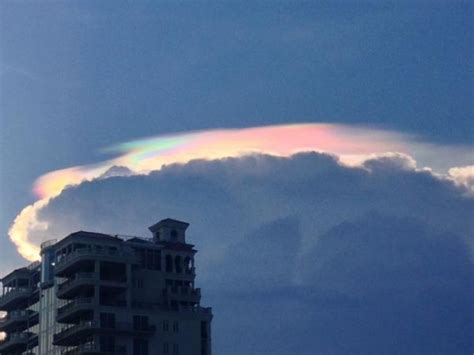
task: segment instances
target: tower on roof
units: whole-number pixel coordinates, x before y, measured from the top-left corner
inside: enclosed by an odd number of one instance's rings
[[[182,243],[186,243],[185,236],[185,232],[189,225],[188,223],[168,218],[160,221],[149,228],[153,235],[154,242],[163,242]]]

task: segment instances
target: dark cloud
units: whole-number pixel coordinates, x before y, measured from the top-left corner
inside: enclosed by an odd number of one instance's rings
[[[333,320],[326,324],[341,334],[341,344],[350,344],[355,353],[402,354],[461,354],[470,352],[470,335],[472,331],[472,316],[470,312],[472,291],[472,267],[466,245],[461,239],[451,234],[437,234],[413,218],[389,217],[373,214],[352,223],[344,223],[333,228],[319,239],[319,243],[309,254],[303,263],[304,284],[314,287],[315,291],[327,295],[338,295],[356,302],[357,306],[347,310],[345,324]],[[333,348],[337,344],[328,340],[328,348]],[[358,339],[352,339],[356,333]]]
[[[408,158],[401,156],[372,159],[359,168],[341,166],[334,157],[308,152],[285,159],[262,155],[211,161],[196,161],[183,165],[172,165],[146,176],[114,177],[85,183],[66,190],[41,211],[40,217],[49,223],[48,230],[34,236],[40,239],[63,235],[78,229],[141,235],[147,226],[164,217],[175,217],[191,222],[188,239],[198,247],[198,283],[203,287],[204,303],[214,306],[215,315],[214,332],[215,352],[219,354],[316,354],[472,354],[472,263],[468,243],[472,241],[474,227],[471,217],[474,199],[466,197],[464,190],[425,171],[416,171]]]
[[[253,286],[251,282],[240,282],[233,289],[217,288],[210,296],[212,303],[222,312],[216,316],[222,318],[220,334],[226,334],[225,343],[226,354],[405,354],[470,354],[472,347],[471,337],[472,331],[472,267],[466,247],[461,239],[451,235],[434,235],[415,219],[387,217],[376,214],[370,214],[351,223],[346,222],[336,226],[320,237],[317,245],[309,250],[295,271],[293,261],[294,255],[290,250],[286,258],[267,258],[263,249],[253,250],[263,258],[257,265],[266,263],[268,270],[261,275],[268,278],[274,265],[287,268],[302,275],[300,282],[287,282],[284,276],[270,287],[261,288]],[[250,256],[241,269],[244,274],[252,269],[254,258]],[[232,258],[233,252],[229,252],[228,258]]]
[[[227,262],[231,262],[238,267],[230,269],[229,268],[217,269],[213,279],[220,287],[224,287],[235,292],[242,293],[242,286],[257,292],[262,292],[273,289],[278,285],[285,286],[292,285],[298,264],[298,254],[300,250],[301,235],[297,218],[290,217],[276,220],[261,227],[230,246],[224,258]]]

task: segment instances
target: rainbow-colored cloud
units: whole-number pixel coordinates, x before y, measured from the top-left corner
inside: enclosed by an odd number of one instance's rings
[[[280,156],[288,156],[297,152],[306,151],[326,152],[344,157],[374,154],[390,151],[405,151],[404,147],[399,136],[393,133],[371,130],[340,125],[322,124],[295,124],[291,125],[272,126],[242,129],[214,130],[175,134],[142,139],[129,142],[107,149],[108,152],[118,153],[119,157],[94,165],[73,167],[51,172],[39,178],[35,183],[34,190],[38,197],[45,198],[58,195],[66,186],[78,184],[83,181],[98,178],[113,166],[120,166],[125,167],[137,174],[145,174],[151,171],[160,169],[163,165],[175,163],[184,163],[194,159],[216,159],[228,157],[234,157],[254,153],[265,153]]]
[[[24,208],[16,218],[9,231],[10,238],[16,245],[20,254],[28,260],[37,260],[39,252],[38,245],[28,238],[30,230],[47,230],[48,224],[38,218],[38,211],[48,205],[50,199],[60,194],[65,188],[98,178],[105,178],[107,172],[114,167],[124,167],[133,175],[146,174],[168,164],[188,162],[195,159],[216,159],[242,156],[248,154],[262,153],[285,157],[303,151],[323,152],[337,156],[342,164],[353,166],[361,163],[368,158],[382,154],[393,153],[401,153],[412,156],[417,160],[431,167],[435,166],[447,172],[450,167],[472,164],[471,150],[464,147],[448,147],[418,142],[412,137],[398,133],[373,129],[343,125],[318,123],[320,124],[296,124],[237,129],[222,129],[173,134],[135,140],[106,149],[107,152],[117,154],[115,158],[91,165],[77,166],[50,172],[37,179],[34,185],[34,192],[40,199],[33,204]]]

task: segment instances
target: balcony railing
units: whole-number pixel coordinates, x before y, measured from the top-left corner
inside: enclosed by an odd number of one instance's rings
[[[60,284],[59,283],[58,289],[64,288],[77,281],[85,280],[89,280],[94,279],[94,275],[96,275],[92,272],[79,272],[81,273],[76,273],[73,277],[64,282]]]
[[[53,343],[57,345],[64,345],[72,339],[76,341],[78,340],[78,333],[89,330],[91,331],[95,330],[99,330],[102,332],[125,333],[142,333],[142,335],[154,333],[157,328],[153,325],[149,325],[137,327],[132,323],[128,322],[115,322],[114,324],[106,325],[102,325],[96,321],[85,321],[71,326],[65,329],[54,335]]]
[[[139,327],[137,327],[134,323],[128,322],[116,322],[113,328],[108,328],[119,332],[130,332],[135,333],[139,332],[150,333],[154,332],[157,328],[153,325],[143,325]]]
[[[0,324],[5,323],[12,320],[21,319],[27,317],[29,317],[32,313],[32,311],[28,310],[16,310],[14,311],[8,312],[8,313],[5,317],[1,318],[0,319]]]
[[[199,288],[194,288],[187,286],[167,286],[165,290],[164,291],[165,296],[173,298],[184,299],[196,300],[196,301],[200,299],[201,295],[201,289]]]
[[[113,350],[109,350],[101,349],[100,348],[99,344],[91,343],[86,344],[82,344],[72,349],[66,350],[62,350],[60,355],[78,355],[93,354],[98,353],[106,355],[125,355],[127,352],[125,346],[115,346]]]
[[[165,269],[164,267],[165,272],[170,273],[177,275],[196,276],[196,271],[195,267],[183,267],[179,269],[179,271],[174,268],[173,269],[173,265],[170,265],[166,266],[165,264]]]
[[[74,300],[59,308],[58,309],[57,314],[60,315],[64,314],[71,310],[75,307],[78,306],[91,304],[94,302],[94,298],[78,298]]]
[[[195,288],[195,289],[188,287],[180,287],[178,291],[179,291],[180,294],[184,295],[188,295],[200,297],[201,295],[201,289],[199,288]]]
[[[4,340],[0,342],[0,352],[9,352],[15,349],[19,351],[16,352],[23,352],[19,348],[27,347],[28,342],[33,338],[37,336],[30,332],[22,332],[20,333],[10,333]]]
[[[16,294],[31,292],[33,288],[29,287],[15,287],[17,288],[12,288],[4,292],[0,297],[0,299],[3,299],[4,297],[13,296],[18,295]]]
[[[13,288],[4,293],[4,294],[0,296],[0,310],[1,308],[6,306],[18,299],[22,299],[31,296],[33,288],[29,287],[16,287],[18,288]]]
[[[94,281],[94,278],[95,274],[91,272],[92,273],[87,273],[83,272],[85,273],[79,273],[75,274],[73,278],[71,278],[64,282],[58,285],[58,289],[57,290],[58,294],[64,293],[65,292],[75,286],[84,282],[90,282]]]
[[[210,307],[200,307],[199,309],[202,313],[207,314],[212,314],[212,308]]]
[[[102,256],[118,258],[126,257],[127,258],[134,257],[134,254],[123,250],[104,249],[83,248],[77,249],[70,253],[63,256],[59,258],[57,262],[56,267],[60,266],[77,257],[84,256],[92,256],[90,257]]]
[[[31,310],[17,310],[9,312],[5,317],[0,318],[0,331],[4,331],[7,332],[13,327],[19,328],[21,323],[26,329],[26,325],[30,322],[30,326],[36,324],[38,320],[37,319],[37,313]]]
[[[77,332],[83,331],[86,330],[91,330],[97,327],[97,323],[93,321],[88,321],[86,322],[82,322],[69,327],[54,335],[53,342],[55,344],[59,345],[61,341],[63,341],[68,337],[73,336],[77,336]]]
[[[32,333],[28,332],[22,332],[20,333],[12,333],[8,335],[7,341],[16,342],[28,341],[32,335]]]

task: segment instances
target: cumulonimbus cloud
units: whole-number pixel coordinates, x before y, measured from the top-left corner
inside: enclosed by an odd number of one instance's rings
[[[348,166],[340,162],[337,156],[306,151],[285,157],[257,153],[240,157],[208,160],[194,160],[188,163],[167,165],[146,175],[131,175],[127,168],[114,168],[102,177],[66,189],[36,211],[28,236],[36,244],[45,239],[62,236],[79,229],[120,234],[145,236],[146,227],[163,217],[174,217],[190,222],[186,240],[197,247],[198,284],[203,288],[203,304],[214,306],[213,344],[215,352],[224,355],[285,355],[291,353],[306,355],[317,353],[336,355],[351,354],[470,354],[472,294],[472,264],[467,243],[473,239],[473,222],[470,216],[474,206],[474,199],[466,194],[467,188],[425,169],[417,169],[412,158],[403,154],[384,154],[368,159],[359,166]]]
[[[424,166],[435,167],[437,171],[446,172],[451,166],[462,166],[470,163],[470,150],[465,147],[447,147],[420,142],[416,138],[398,133],[367,128],[332,124],[294,124],[292,125],[273,126],[239,129],[213,130],[174,134],[135,140],[107,149],[108,153],[115,153],[116,157],[99,163],[83,166],[76,166],[51,172],[39,177],[34,185],[34,191],[40,199],[33,204],[25,207],[15,219],[9,231],[9,235],[21,255],[28,260],[37,260],[39,250],[39,240],[35,240],[34,233],[48,230],[49,221],[39,218],[39,212],[49,205],[50,200],[61,195],[66,188],[86,182],[118,175],[146,175],[153,171],[158,171],[164,166],[177,163],[185,163],[197,159],[215,160],[231,157],[240,157],[251,154],[270,154],[274,156],[287,157],[299,152],[312,151],[326,153],[336,156],[341,164],[348,166],[362,166],[366,160],[378,157],[403,154],[407,156],[412,156]],[[466,181],[465,173],[459,174],[457,170],[451,170],[451,178]],[[409,164],[410,159],[404,159],[405,164]]]

